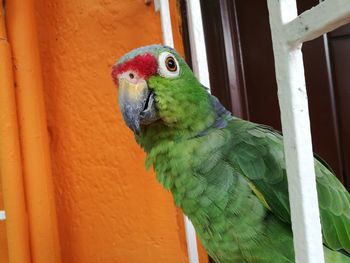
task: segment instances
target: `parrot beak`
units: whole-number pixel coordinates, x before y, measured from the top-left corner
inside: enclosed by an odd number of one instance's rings
[[[141,130],[140,126],[149,124],[155,121],[159,118],[158,112],[156,108],[155,103],[154,93],[149,89],[146,80],[140,80],[136,83],[133,83],[124,78],[119,78],[119,94],[118,98],[121,111],[124,119],[127,125],[136,135],[140,135]]]

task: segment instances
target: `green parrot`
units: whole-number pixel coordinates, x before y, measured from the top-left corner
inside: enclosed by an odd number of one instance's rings
[[[113,66],[112,73],[113,78],[118,87],[118,101],[125,123],[134,132],[136,141],[147,152],[146,163],[147,169],[153,165],[157,179],[166,189],[171,191],[176,205],[180,207],[192,222],[196,230],[199,239],[210,256],[218,263],[272,263],[295,263],[286,171],[283,147],[282,136],[271,128],[243,120],[235,117],[221,105],[217,98],[209,94],[207,89],[200,84],[185,61],[171,48],[159,45],[152,45],[133,50],[125,55]],[[325,257],[326,263],[350,263],[350,195],[325,163],[315,158],[315,166]]]

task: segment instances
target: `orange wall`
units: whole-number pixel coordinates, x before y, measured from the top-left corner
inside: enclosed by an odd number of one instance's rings
[[[145,172],[144,163],[144,154],[136,144],[132,134],[124,125],[117,106],[116,91],[110,76],[111,67],[115,60],[129,50],[144,45],[162,42],[159,15],[154,12],[153,6],[146,6],[142,0],[36,0],[36,9],[48,123],[58,219],[62,253],[62,263],[90,263],[102,262],[139,263],[156,262],[179,263],[187,261],[181,217],[175,208],[170,194],[164,191],[156,181],[153,172]],[[172,1],[172,13],[175,13],[175,1]],[[179,44],[179,34],[176,38]]]

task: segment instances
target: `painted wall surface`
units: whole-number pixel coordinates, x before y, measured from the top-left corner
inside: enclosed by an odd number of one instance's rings
[[[56,203],[63,262],[108,263],[187,262],[187,255],[181,216],[174,206],[170,193],[163,190],[156,180],[152,171],[146,172],[144,166],[145,155],[135,142],[131,131],[123,124],[121,115],[117,107],[117,92],[110,75],[111,67],[116,59],[131,49],[144,45],[162,42],[159,15],[154,12],[154,7],[145,5],[143,0],[37,0],[36,9],[45,92],[56,199]],[[176,13],[175,1],[171,1],[172,13]],[[180,36],[178,31],[175,37],[176,43],[180,43]]]

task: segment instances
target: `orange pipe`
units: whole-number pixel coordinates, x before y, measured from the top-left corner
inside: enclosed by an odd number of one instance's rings
[[[0,64],[0,103],[1,107],[0,114],[0,173],[2,182],[4,203],[6,214],[6,226],[9,262],[14,263],[30,263],[30,258],[29,241],[27,220],[21,164],[20,150],[15,99],[15,93],[13,79],[13,67],[11,57],[10,47],[6,37],[5,22],[2,5],[0,5],[0,55],[1,59]]]
[[[49,146],[46,122],[42,79],[35,20],[33,4],[33,0],[12,0],[6,2],[6,23],[9,40],[12,48],[15,70],[17,106],[18,112],[23,165],[27,205],[29,217],[30,236],[31,254],[33,263],[59,263],[61,260],[53,186],[52,178]]]

